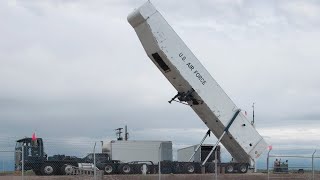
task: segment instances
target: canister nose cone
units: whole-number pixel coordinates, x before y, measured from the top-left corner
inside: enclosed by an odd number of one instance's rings
[[[150,1],[145,2],[142,6],[137,9],[136,9],[131,13],[128,15],[127,19],[130,24],[133,28],[137,26],[145,21],[153,14],[157,12],[157,11]]]

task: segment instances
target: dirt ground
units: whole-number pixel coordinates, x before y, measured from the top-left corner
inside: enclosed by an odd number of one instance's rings
[[[267,173],[248,173],[246,174],[219,174],[218,177],[219,180],[267,180],[268,178]],[[195,174],[187,175],[185,174],[181,175],[168,174],[164,175],[161,175],[161,180],[214,180],[215,178],[214,174]],[[110,175],[101,177],[97,177],[97,180],[154,180],[158,180],[159,176],[156,174],[152,175],[145,175],[147,176],[139,175]],[[53,180],[91,180],[95,179],[91,176],[25,176],[24,179],[27,180],[48,180],[46,179]],[[292,179],[299,180],[297,179],[305,180],[312,179],[312,173],[306,173],[304,174],[270,174],[269,178],[273,180],[276,179],[288,179],[288,180]],[[9,175],[7,176],[0,176],[0,180],[20,180],[23,178],[20,176],[15,176]],[[320,179],[320,174],[315,174],[315,179]]]

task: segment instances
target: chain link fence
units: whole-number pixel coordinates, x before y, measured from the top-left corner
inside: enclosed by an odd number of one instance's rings
[[[19,172],[15,172],[15,139],[13,138],[4,137],[0,137],[0,175],[3,176],[9,176],[14,175],[21,176],[21,171]]]
[[[73,138],[67,139],[53,138],[43,139],[39,138],[35,140],[31,138],[23,138],[18,140],[18,138],[10,137],[12,138],[0,138],[0,179],[32,179],[41,178],[38,176],[47,176],[64,175],[76,177],[78,179],[96,179],[100,176],[101,180],[101,173],[99,170],[95,170],[94,165],[94,159],[97,154],[101,154],[102,148],[93,140],[82,138]],[[82,163],[82,168],[78,168],[78,162],[89,162],[87,163]],[[94,148],[99,149],[96,152]]]
[[[5,175],[14,175],[15,173],[15,164],[14,166],[15,159],[15,155],[13,154],[17,153],[13,150],[9,151],[10,150],[0,150],[0,175],[4,176]],[[15,175],[19,175],[21,174],[17,174]],[[18,153],[20,153],[19,151]]]
[[[316,154],[317,150],[299,149],[294,150],[287,150],[282,152],[282,154],[280,150],[273,153],[270,149],[267,156],[267,169],[268,179],[285,179],[285,178],[289,179],[293,177],[294,174],[294,178],[307,179],[315,180],[320,178],[320,172],[319,168],[320,160],[320,156]]]
[[[0,179],[49,179],[47,177],[59,179],[86,179],[119,179],[127,177],[123,175],[115,177],[114,175],[105,175],[105,172],[112,171],[113,165],[100,167],[99,162],[105,160],[111,160],[102,153],[103,142],[85,138],[52,138],[38,139],[34,141],[30,138],[23,138],[19,140],[13,136],[9,138],[0,138]],[[253,177],[259,179],[294,179],[320,179],[320,155],[314,150],[298,150],[290,149],[282,152],[274,150],[268,152],[267,159],[261,158],[267,164],[267,170],[262,170],[262,173],[256,173],[258,176],[253,176],[249,173],[245,174],[238,174],[243,179],[249,179]],[[149,179],[158,179],[156,174],[152,174],[148,166],[144,166],[145,172],[154,175],[149,175]],[[220,174],[217,179],[227,179],[230,177],[234,178],[236,175]],[[213,179],[214,175],[202,175],[201,179]],[[187,178],[201,178],[190,175],[184,175]],[[160,176],[164,179],[169,178],[166,175]],[[55,162],[54,166],[47,162]],[[130,170],[123,167],[124,172]],[[140,174],[142,170],[138,169]],[[137,176],[131,176],[130,179]],[[293,155],[294,152],[298,155]],[[177,178],[182,175],[177,175]]]

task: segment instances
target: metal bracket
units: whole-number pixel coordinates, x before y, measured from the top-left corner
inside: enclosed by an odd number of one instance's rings
[[[168,101],[171,105],[172,100],[173,101],[180,96],[181,96],[181,93],[179,92],[169,101]]]
[[[188,162],[192,161],[191,160],[197,152],[199,148],[200,148],[204,141],[207,137],[208,136],[210,136],[210,131],[211,133],[210,128],[206,133],[204,137],[200,143],[194,151],[194,152],[190,158],[189,158]]]
[[[186,103],[182,103],[185,102],[192,101],[192,105],[198,105],[203,103],[203,101],[198,100],[193,97],[192,93],[196,91],[192,88],[190,88],[192,89],[186,92],[187,93],[183,92],[179,92],[169,101],[167,101],[171,104],[172,101],[174,101],[185,104]],[[180,100],[178,101],[174,100],[177,98]],[[188,105],[187,103],[186,105]]]
[[[207,161],[208,160],[210,156],[216,148],[225,134],[229,131],[228,130],[236,118],[240,112],[242,110],[238,109],[228,124],[225,128],[223,133],[222,134],[219,138],[215,145],[213,147],[209,154],[208,154],[206,158],[202,164],[203,167]]]

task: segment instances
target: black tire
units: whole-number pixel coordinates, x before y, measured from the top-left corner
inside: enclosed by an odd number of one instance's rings
[[[114,164],[106,164],[103,169],[104,170],[104,174],[114,174],[115,173],[115,169],[116,169]]]
[[[40,170],[33,170],[34,174],[39,176],[43,175],[42,174]]]
[[[46,163],[41,166],[41,170],[40,170],[42,175],[48,176],[55,175],[56,173],[56,168],[53,164],[49,163]]]
[[[62,175],[71,175],[73,172],[73,166],[69,164],[64,164],[66,165],[63,165],[60,169]]]
[[[162,161],[160,165],[161,167],[161,173],[164,174],[177,173],[173,171],[176,170],[178,169],[174,169],[178,167],[175,167],[177,164],[173,162],[167,161]]]
[[[133,168],[128,164],[121,164],[120,166],[119,164],[118,171],[122,174],[131,174],[133,172]]]
[[[225,172],[228,173],[233,173],[234,169],[233,165],[230,164],[225,167]]]
[[[153,165],[147,165],[149,166],[149,170],[150,174],[157,174],[158,170],[157,166],[158,167],[159,166]]]
[[[248,170],[248,165],[246,164],[240,164],[239,168],[239,172],[242,173],[246,173]]]
[[[207,171],[205,172],[210,173],[214,173],[215,171],[215,164],[211,162],[210,162],[207,167]]]
[[[184,173],[183,170],[183,166],[182,165],[184,164],[177,162],[173,162],[172,165],[172,172],[171,173],[175,174],[179,174]]]
[[[196,171],[195,165],[192,163],[187,163],[183,165],[183,172],[189,174],[194,174]]]

